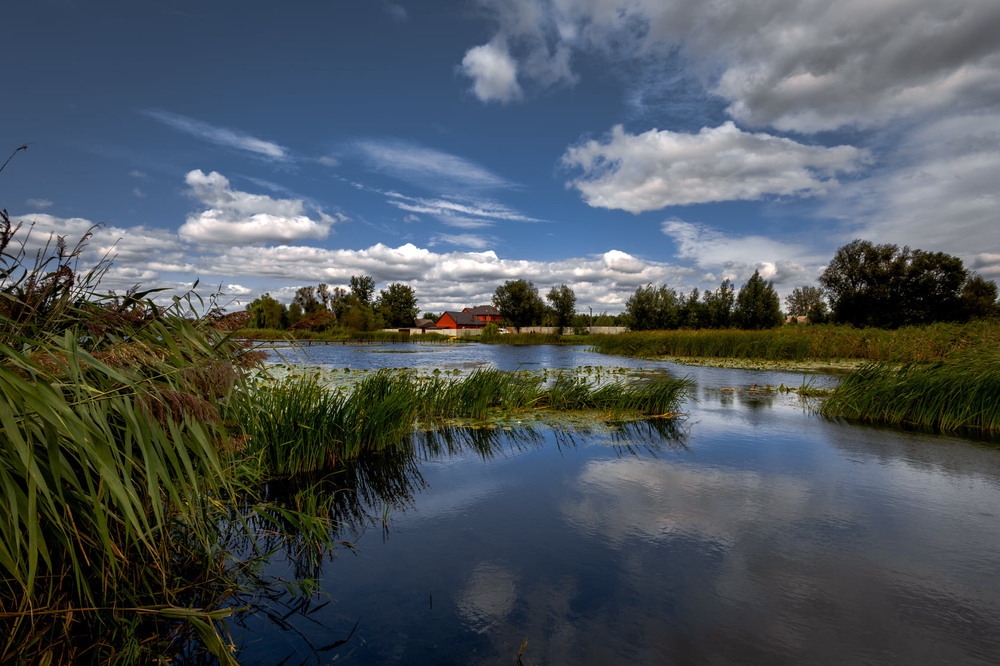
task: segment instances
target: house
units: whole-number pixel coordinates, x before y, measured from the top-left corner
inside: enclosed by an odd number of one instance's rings
[[[502,319],[502,317],[498,310],[492,305],[483,305],[470,308],[464,308],[462,312],[465,313],[470,313],[486,323],[499,323]]]
[[[464,308],[461,312],[453,311],[446,311],[436,323],[436,328],[453,329],[482,329],[487,323],[500,322],[502,318],[499,312],[492,306],[486,305],[469,308]]]

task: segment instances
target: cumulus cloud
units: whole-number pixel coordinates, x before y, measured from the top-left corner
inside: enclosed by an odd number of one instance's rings
[[[438,190],[481,190],[511,187],[512,183],[482,166],[459,156],[408,141],[375,139],[363,139],[353,142],[352,147],[370,168],[416,186]]]
[[[39,209],[45,209],[49,208],[53,205],[52,201],[44,199],[29,198],[24,203],[29,207]]]
[[[756,200],[768,195],[804,196],[822,194],[839,185],[834,174],[855,172],[868,157],[865,151],[849,146],[828,147],[808,145],[763,133],[743,132],[730,121],[717,128],[703,128],[697,135],[654,130],[638,135],[630,135],[620,126],[615,126],[605,143],[592,140],[570,148],[561,159],[566,167],[582,169],[583,175],[571,181],[590,206],[624,210],[635,213],[659,209],[665,206],[736,200]]]
[[[503,40],[494,40],[489,43],[471,48],[466,53],[462,61],[461,72],[473,80],[473,92],[483,102],[497,101],[504,104],[521,99],[523,94],[517,79],[517,64],[511,56]]]
[[[870,126],[933,110],[961,107],[987,109],[1000,101],[1000,8],[994,0],[959,0],[947,4],[932,0],[901,0],[897,2],[842,2],[763,0],[753,3],[693,3],[669,0],[479,0],[495,18],[496,34],[487,46],[499,44],[505,69],[541,86],[574,80],[569,54],[576,52],[599,53],[638,68],[679,50],[709,89],[727,101],[732,118],[751,125],[807,132],[850,126]],[[478,96],[486,102],[507,89],[500,84],[492,95],[488,87]],[[488,63],[488,52],[475,51]]]
[[[200,170],[193,170],[187,174],[185,179],[192,196],[208,208],[188,216],[178,233],[185,240],[206,243],[239,243],[284,242],[309,238],[326,238],[334,219],[318,210],[319,221],[305,215],[305,206],[302,199],[275,199],[268,196],[248,193],[232,189],[227,178],[216,172],[206,174]]]
[[[281,161],[291,160],[292,155],[288,149],[274,142],[261,139],[235,130],[215,126],[208,123],[178,114],[160,110],[146,110],[144,114],[176,130],[208,141],[217,145],[245,151],[270,160]]]

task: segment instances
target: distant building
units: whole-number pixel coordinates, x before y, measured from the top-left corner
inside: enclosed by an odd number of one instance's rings
[[[471,308],[464,308],[461,312],[453,311],[446,311],[439,319],[436,324],[436,328],[451,329],[462,329],[483,328],[489,323],[499,323],[502,318],[498,310],[490,304]]]

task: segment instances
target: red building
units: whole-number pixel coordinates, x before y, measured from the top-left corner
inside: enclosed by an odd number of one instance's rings
[[[453,311],[446,311],[436,323],[436,328],[455,329],[484,328],[487,323],[499,323],[502,318],[496,308],[490,305],[484,305],[471,308],[464,308],[461,312]]]

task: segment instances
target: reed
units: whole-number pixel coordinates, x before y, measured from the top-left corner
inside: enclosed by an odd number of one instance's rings
[[[947,432],[966,431],[993,434],[1000,432],[1000,354],[994,350],[974,350],[953,355],[948,361],[925,364],[908,364],[901,367],[884,364],[870,364],[848,377],[837,387],[821,406],[821,413],[828,417],[899,426],[919,426]]]
[[[829,325],[788,326],[778,329],[755,331],[728,329],[674,330],[591,336],[594,350],[602,353],[634,357],[659,357],[663,356],[729,358],[744,358],[793,361],[854,359],[888,363],[922,363],[945,359],[955,353],[973,349],[986,349],[1000,345],[1000,323],[988,319],[962,324],[943,323],[890,330]]]
[[[580,377],[563,375],[547,386],[542,374],[481,368],[462,378],[422,377],[382,369],[367,376],[351,389],[335,391],[322,387],[314,376],[296,377],[276,385],[245,392],[231,402],[232,422],[239,424],[246,441],[245,452],[259,461],[267,473],[279,477],[330,471],[347,462],[400,445],[416,427],[438,427],[455,418],[476,421],[506,417],[530,411],[597,411],[607,418],[673,417],[682,396],[692,383],[686,379],[661,379],[642,382],[591,383]]]
[[[169,660],[195,636],[222,663],[233,663],[221,620],[233,611],[220,605],[233,590],[258,580],[249,574],[254,563],[236,558],[232,538],[247,538],[239,521],[231,521],[234,506],[257,516],[279,509],[255,498],[256,490],[243,485],[234,467],[236,445],[220,412],[242,384],[243,369],[260,361],[256,355],[212,327],[198,312],[213,309],[193,293],[163,306],[134,289],[120,298],[94,292],[105,263],[82,275],[75,270],[81,244],[71,249],[59,238],[30,262],[5,214],[0,217],[0,663],[146,663]],[[307,528],[320,524],[288,511],[289,518]]]

